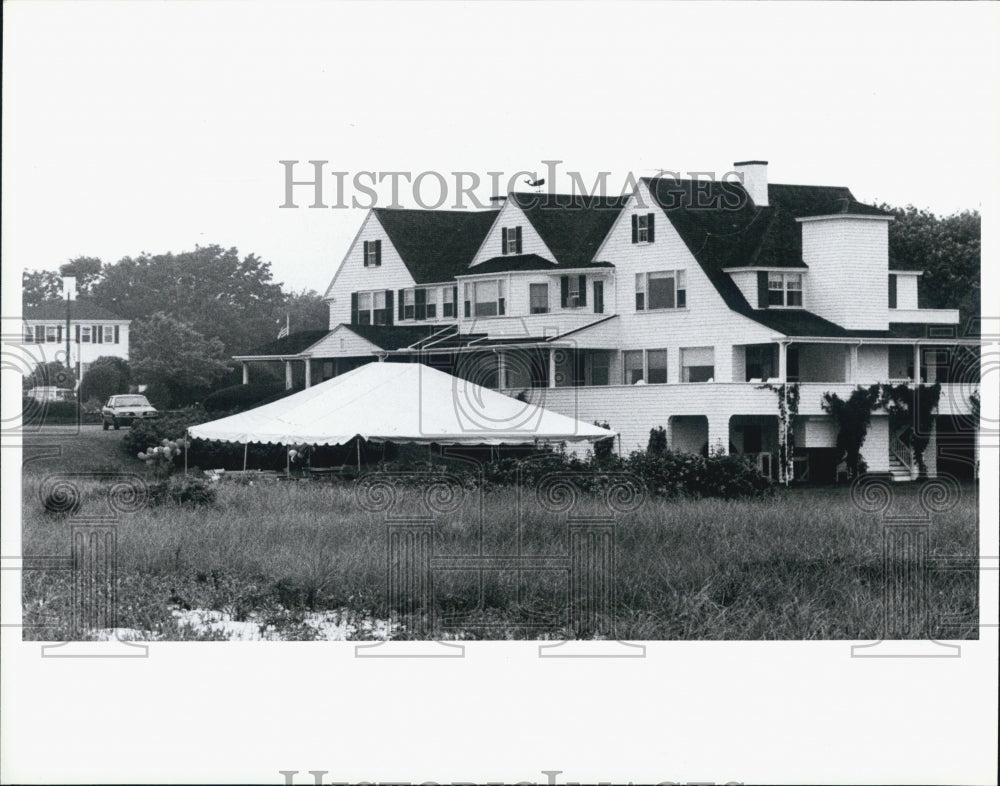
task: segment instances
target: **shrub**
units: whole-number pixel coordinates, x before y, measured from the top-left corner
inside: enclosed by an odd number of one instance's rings
[[[204,407],[209,412],[216,412],[233,410],[240,411],[255,407],[271,396],[284,391],[284,383],[272,381],[244,384],[222,388],[213,392],[205,398]]]
[[[213,505],[216,501],[217,491],[208,481],[197,477],[182,475],[175,475],[166,479],[150,484],[148,488],[148,499],[150,505],[159,505],[170,503],[181,505],[200,506]]]
[[[155,418],[141,420],[133,425],[123,438],[123,448],[132,457],[152,446],[161,445],[164,439],[175,440],[183,438],[188,427],[205,422],[209,419],[203,409],[191,407]]]
[[[79,389],[80,400],[95,398],[103,402],[113,395],[127,393],[129,389],[130,373],[126,362],[120,358],[103,357],[96,359],[84,376]]]
[[[41,402],[25,397],[22,401],[22,410],[25,426],[30,425],[34,426],[46,423],[70,424],[78,422],[79,414],[79,404],[74,401],[55,401]]]

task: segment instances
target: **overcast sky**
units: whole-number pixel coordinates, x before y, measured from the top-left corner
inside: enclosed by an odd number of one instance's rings
[[[79,254],[114,261],[125,255],[179,251],[217,242],[271,260],[276,279],[291,287],[324,290],[364,217],[362,209],[283,210],[283,159],[328,161],[330,171],[371,171],[514,172],[543,169],[542,160],[561,159],[560,171],[612,171],[609,183],[619,189],[627,174],[648,175],[659,169],[725,171],[740,158],[767,158],[772,182],[848,185],[860,200],[919,205],[941,213],[980,208],[997,182],[998,4],[694,4],[314,5],[29,3],[5,3],[3,125],[3,256],[6,275],[19,276],[21,268],[53,268]],[[413,206],[412,191],[402,188],[399,202]],[[422,193],[437,196],[432,180]],[[381,204],[390,202],[386,181]]]

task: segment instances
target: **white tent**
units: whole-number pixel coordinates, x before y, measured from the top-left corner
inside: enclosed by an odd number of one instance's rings
[[[242,443],[340,445],[359,437],[372,441],[480,445],[592,441],[613,437],[616,433],[505,395],[422,364],[374,362],[256,409],[189,428],[191,438]]]

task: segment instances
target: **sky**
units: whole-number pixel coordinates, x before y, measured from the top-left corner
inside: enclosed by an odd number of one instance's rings
[[[998,180],[998,4],[579,4],[436,4],[34,3],[5,3],[3,113],[3,261],[6,279],[25,269],[53,269],[81,254],[104,260],[218,244],[263,257],[287,288],[324,290],[362,223],[364,208],[310,209],[309,189],[295,189],[299,209],[284,209],[284,160],[300,161],[294,176],[310,177],[309,159],[327,161],[327,172],[380,172],[446,172],[450,207],[455,195],[452,172],[543,172],[546,160],[560,160],[556,188],[569,188],[568,171],[580,171],[589,185],[597,171],[608,171],[611,189],[658,170],[727,172],[738,159],[767,159],[771,182],[847,185],[860,200],[924,207],[943,214],[985,206]],[[425,203],[435,201],[437,188],[429,175],[420,191]],[[398,203],[416,207],[413,192],[403,181]],[[379,205],[392,202],[388,179],[379,188]],[[489,199],[488,182],[476,195]]]

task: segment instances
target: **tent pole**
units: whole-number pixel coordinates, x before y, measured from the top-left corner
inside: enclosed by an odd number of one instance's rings
[[[290,456],[289,449],[286,445],[286,478],[290,478]]]
[[[361,439],[358,435],[356,444],[357,448],[357,467],[359,474],[361,469],[361,450],[360,452]]]
[[[244,447],[243,470],[244,474],[247,470],[247,461],[248,443],[245,443]]]
[[[188,434],[185,430],[184,449],[184,471],[185,477],[188,473]]]

